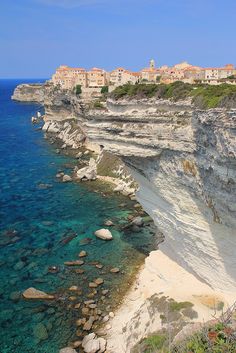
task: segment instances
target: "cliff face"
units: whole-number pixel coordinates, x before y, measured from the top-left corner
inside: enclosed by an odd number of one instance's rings
[[[22,85],[18,85],[14,91],[12,98],[13,100],[25,102],[32,102],[43,103],[44,99],[45,84],[20,84]]]
[[[107,100],[107,110],[87,110],[83,102],[74,95],[48,86],[45,91],[44,105],[47,128],[56,129],[58,133],[65,120],[72,119],[78,120],[80,140],[84,134],[93,142],[101,146],[106,150],[121,157],[140,186],[137,196],[140,202],[153,219],[166,240],[160,245],[162,252],[216,290],[236,292],[236,262],[235,258],[236,240],[236,186],[235,182],[236,172],[236,109],[224,109],[198,110],[191,105],[190,101],[175,102],[151,99],[124,101]]]
[[[161,250],[172,259],[215,289],[232,292],[236,290],[236,263],[235,259],[236,239],[236,208],[235,204],[236,196],[235,178],[236,174],[236,110],[215,109],[202,111],[193,109],[189,102],[173,103],[166,101],[144,101],[138,101],[108,102],[108,112],[91,111],[83,119],[83,125],[90,139],[103,146],[109,151],[122,157],[125,163],[129,166],[134,177],[140,186],[137,196],[146,211],[151,215],[159,229],[164,233],[165,241],[160,246]]]

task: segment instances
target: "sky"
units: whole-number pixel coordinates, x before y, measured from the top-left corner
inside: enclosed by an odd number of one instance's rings
[[[157,66],[166,65],[172,65],[186,60],[192,64],[205,67],[212,66],[222,66],[228,63],[236,64],[236,0],[97,0],[0,0],[0,78],[49,78],[58,66],[62,64],[74,67],[83,67],[88,69],[92,67],[99,67],[109,70],[119,66],[135,71],[147,66],[150,59],[154,58]]]

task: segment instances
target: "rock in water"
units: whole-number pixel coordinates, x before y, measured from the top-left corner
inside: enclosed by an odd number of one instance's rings
[[[68,182],[72,181],[72,180],[71,176],[65,174],[62,179],[63,182]]]
[[[26,299],[38,299],[45,300],[54,299],[54,296],[52,295],[50,295],[42,291],[36,289],[32,287],[29,288],[23,292],[23,297]]]
[[[138,216],[140,217],[135,217],[132,222],[132,224],[139,227],[143,226],[144,221],[143,221],[142,217]]]
[[[112,226],[115,224],[110,220],[108,220],[104,222],[104,225],[107,226]]]
[[[48,337],[47,329],[46,329],[45,325],[41,324],[43,323],[39,323],[34,327],[33,331],[35,338],[39,340],[39,341],[46,340]]]
[[[81,258],[82,257],[86,257],[87,256],[87,252],[83,250],[79,253],[79,257]]]
[[[74,261],[67,261],[63,263],[67,266],[80,266],[84,264],[84,261],[82,260],[76,260]]]
[[[96,233],[94,233],[96,237],[101,239],[104,240],[112,240],[113,238],[112,233],[107,229],[101,229],[96,231],[94,232]]]
[[[109,271],[112,273],[119,273],[120,271],[120,269],[116,267],[114,268],[113,268]]]
[[[64,347],[66,348],[62,348],[59,352],[60,353],[76,353],[78,352],[74,349],[70,347]]]

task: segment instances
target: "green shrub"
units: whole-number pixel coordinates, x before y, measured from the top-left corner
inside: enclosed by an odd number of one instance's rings
[[[109,90],[108,86],[103,86],[101,89],[101,94],[107,94]]]
[[[76,85],[75,87],[75,91],[76,95],[80,95],[82,92],[82,90],[81,85]]]
[[[208,328],[204,327],[201,331],[188,338],[184,341],[179,343],[172,349],[171,353],[184,353],[188,352],[193,353],[203,353],[207,352],[212,353],[236,353],[236,338],[234,330],[229,326],[225,323],[219,322],[215,326]]]
[[[166,334],[153,334],[143,340],[142,344],[144,353],[157,353],[155,352],[167,353],[166,345],[167,339]]]
[[[138,99],[155,97],[161,99],[169,99],[175,101],[177,101],[188,98],[192,99],[192,103],[198,107],[204,109],[215,108],[221,106],[225,106],[229,100],[232,102],[231,106],[236,106],[236,85],[225,84],[215,85],[215,86],[204,84],[194,84],[194,85],[180,81],[168,84],[148,84],[142,83],[133,85],[131,84],[127,84],[118,87],[109,95],[116,100],[123,98],[134,98]]]
[[[98,109],[104,109],[104,105],[102,104],[100,100],[97,100],[93,102],[91,108]]]

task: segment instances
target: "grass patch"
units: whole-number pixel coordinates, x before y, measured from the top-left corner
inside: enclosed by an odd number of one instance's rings
[[[158,349],[162,349],[166,341],[166,335],[162,334],[164,335],[157,334],[159,335],[152,335],[145,339],[144,340],[144,345],[146,345],[145,353],[150,353]]]
[[[133,353],[168,353],[167,344],[167,336],[165,332],[166,331],[159,331],[156,333],[151,335],[144,339],[133,347],[131,351]]]
[[[96,100],[92,102],[91,101],[90,108],[93,109],[105,109],[105,108],[102,102],[100,101],[102,100],[97,99],[99,100]]]
[[[171,301],[169,305],[170,305],[170,311],[181,311],[183,309],[192,308],[193,306],[193,304],[192,303],[187,301],[183,302],[181,302]]]

